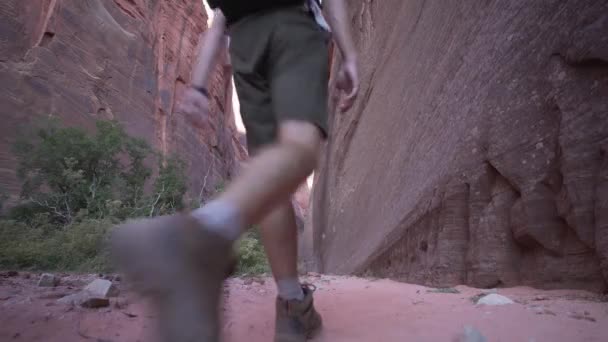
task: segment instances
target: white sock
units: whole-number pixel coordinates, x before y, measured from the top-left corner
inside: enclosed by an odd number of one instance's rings
[[[280,279],[276,281],[277,285],[278,293],[279,297],[287,301],[292,300],[298,300],[300,301],[304,299],[304,293],[301,286],[300,281],[296,278],[287,278],[285,279]]]
[[[238,209],[237,207],[225,201],[215,200],[192,212],[191,215],[202,223],[204,227],[224,237],[230,241],[236,241],[240,236],[244,230],[244,224]]]

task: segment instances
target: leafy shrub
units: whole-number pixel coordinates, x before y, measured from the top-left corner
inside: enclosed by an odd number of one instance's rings
[[[184,207],[183,198],[186,191],[185,164],[178,157],[170,156],[159,163],[158,174],[151,187],[152,191],[145,192],[147,183],[153,174],[150,161],[160,157],[144,140],[128,136],[120,124],[113,121],[97,121],[95,134],[89,134],[81,128],[61,127],[54,122],[32,134],[24,134],[15,142],[13,150],[18,161],[17,173],[22,183],[21,202],[10,210],[7,218],[0,221],[0,268],[16,268],[78,270],[100,270],[107,267],[105,251],[103,245],[109,230],[113,225],[127,218],[168,214]]]
[[[269,272],[269,267],[266,255],[263,248],[259,235],[254,228],[243,235],[243,237],[237,242],[237,254],[239,258],[237,270],[237,273],[243,275],[253,275],[265,273]]]
[[[37,227],[10,220],[0,220],[0,268],[57,270],[76,271],[97,271],[101,272],[109,270],[106,256],[105,241],[108,231],[112,225],[110,221],[89,219],[84,221],[70,224],[60,228],[50,225],[41,225]]]
[[[115,224],[132,217],[166,215],[185,208],[184,197],[187,189],[185,172],[186,164],[176,156],[166,156],[163,160],[144,140],[128,136],[120,124],[113,121],[97,121],[95,134],[90,134],[80,128],[62,127],[54,123],[32,134],[23,134],[15,144],[13,149],[18,161],[18,175],[22,182],[21,202],[10,210],[7,217],[0,220],[0,268],[78,271],[107,271],[109,266],[105,244],[109,231]],[[269,267],[258,235],[255,229],[241,237],[236,247],[239,257],[238,274],[258,274],[267,272]],[[220,182],[216,187],[215,195],[224,191],[224,183]],[[150,164],[159,165],[156,174]],[[156,157],[160,161],[152,163]],[[152,180],[152,174],[158,175]]]

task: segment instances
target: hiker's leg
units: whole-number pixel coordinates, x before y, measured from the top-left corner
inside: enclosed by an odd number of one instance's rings
[[[250,225],[258,222],[276,206],[283,202],[288,200],[302,182],[309,176],[316,166],[322,135],[318,128],[313,124],[303,121],[288,120],[280,123],[278,142],[264,148],[252,159],[246,170],[229,185],[224,193],[219,196],[216,201],[230,204],[237,208],[245,224]]]
[[[263,136],[275,143],[266,144],[252,160],[247,170],[230,185],[226,191],[210,204],[216,213],[208,209],[209,216],[240,215],[241,230],[262,219],[278,204],[287,201],[289,197],[315,168],[320,145],[327,133],[327,116],[329,69],[328,41],[330,36],[316,25],[313,18],[301,9],[294,8],[275,12],[261,20],[250,20],[236,25],[232,30],[230,47],[236,82],[244,85],[237,88],[239,98],[247,107],[241,107],[248,137]],[[255,36],[256,29],[263,30],[270,29],[271,33],[266,36],[266,40],[260,40],[260,35]],[[221,218],[231,222],[232,227],[237,226],[229,218]],[[217,221],[210,217],[207,221]]]
[[[278,293],[280,297],[287,300],[303,298],[303,292],[299,283],[297,267],[297,229],[294,210],[291,201],[287,200],[282,203],[263,219],[260,225],[260,231],[264,247],[269,260],[272,273],[277,284]]]

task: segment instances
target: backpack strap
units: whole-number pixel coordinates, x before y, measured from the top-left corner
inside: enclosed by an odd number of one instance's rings
[[[319,26],[328,32],[331,32],[331,29],[325,19],[322,12],[322,5],[321,0],[306,0],[307,9],[309,10],[315,19],[315,20]]]

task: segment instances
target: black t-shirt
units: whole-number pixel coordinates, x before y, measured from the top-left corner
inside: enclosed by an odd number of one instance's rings
[[[206,0],[212,9],[219,8],[223,13],[226,18],[228,24],[233,23],[242,18],[248,15],[256,12],[280,7],[304,4],[304,0]]]

